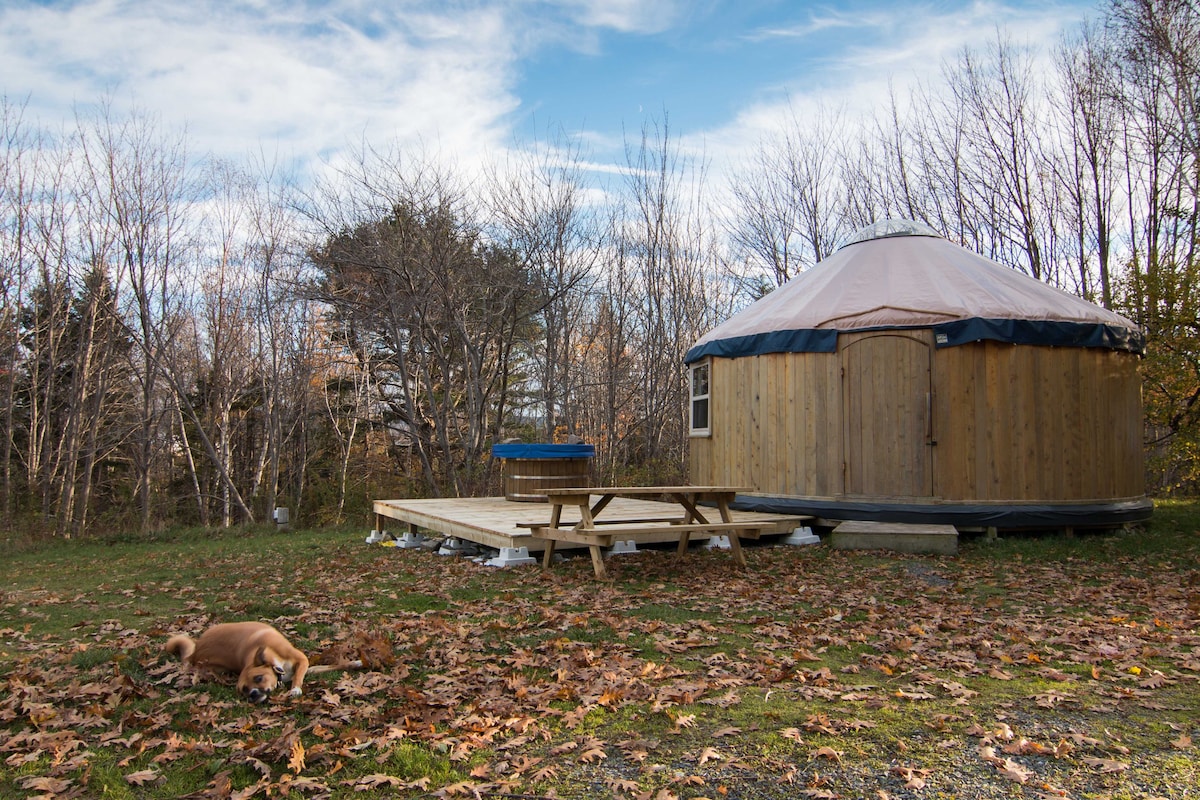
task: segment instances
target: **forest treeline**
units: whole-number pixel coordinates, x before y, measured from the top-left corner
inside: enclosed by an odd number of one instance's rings
[[[604,482],[685,481],[687,399],[683,355],[696,338],[741,306],[831,254],[842,237],[887,216],[921,220],[972,250],[1126,315],[1144,327],[1149,345],[1143,364],[1149,493],[1193,493],[1200,478],[1200,314],[1197,307],[1200,230],[1200,12],[1190,0],[1114,0],[1047,53],[1013,42],[1003,31],[945,63],[940,80],[899,96],[868,115],[794,105],[774,130],[720,175],[671,130],[666,112],[627,140],[623,169],[605,172],[566,133],[511,150],[476,171],[439,155],[371,142],[302,181],[261,155],[238,165],[189,152],[186,134],[165,129],[148,112],[117,113],[104,101],[54,130],[28,118],[20,101],[0,99],[0,529],[47,536],[189,524],[220,526],[267,520],[278,505],[308,525],[367,513],[371,498],[494,493],[499,483],[490,445],[504,440],[549,441],[576,435],[598,447],[597,477]]]

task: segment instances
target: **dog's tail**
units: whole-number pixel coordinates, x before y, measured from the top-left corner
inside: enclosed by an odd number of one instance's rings
[[[365,666],[362,660],[354,660],[335,664],[329,664],[313,665],[308,668],[307,674],[319,674],[333,671],[355,669],[361,669]]]
[[[195,641],[186,635],[180,634],[171,637],[164,646],[164,650],[169,653],[177,656],[185,662],[188,662],[195,651],[196,647]]]

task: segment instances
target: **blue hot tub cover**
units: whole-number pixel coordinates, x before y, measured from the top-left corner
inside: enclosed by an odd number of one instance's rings
[[[588,444],[564,444],[542,443],[529,444],[523,443],[513,443],[511,444],[497,444],[492,446],[492,455],[497,458],[514,459],[559,459],[592,458],[595,454],[595,446]]]

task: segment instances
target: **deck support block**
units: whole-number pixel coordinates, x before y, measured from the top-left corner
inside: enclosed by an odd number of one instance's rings
[[[611,556],[616,555],[631,554],[639,552],[637,546],[637,542],[631,539],[629,540],[616,540],[608,550],[606,555]]]
[[[934,525],[860,521],[853,520],[840,523],[834,530],[831,539],[834,548],[860,550],[881,549],[910,553],[924,553],[950,555],[957,554],[958,532],[952,525]]]
[[[788,545],[799,546],[815,544],[820,544],[821,538],[815,534],[810,527],[803,526],[797,528],[790,534],[782,539],[782,543]]]

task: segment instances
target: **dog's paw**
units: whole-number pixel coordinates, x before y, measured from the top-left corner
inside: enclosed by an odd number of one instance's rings
[[[302,688],[297,687],[290,690],[289,695],[293,697],[302,696]]]

